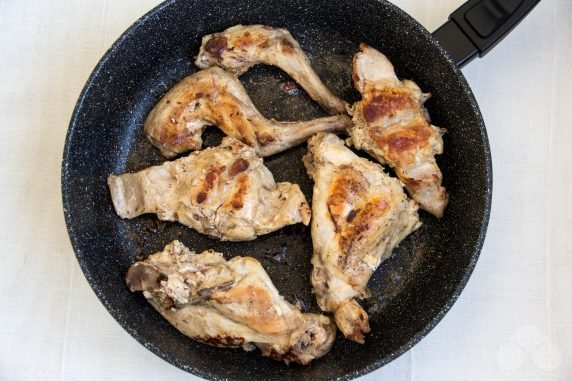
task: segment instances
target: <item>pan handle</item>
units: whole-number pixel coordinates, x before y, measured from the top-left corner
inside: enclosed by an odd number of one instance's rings
[[[538,4],[541,0],[469,0],[450,15],[449,20],[432,34],[448,52],[458,67],[463,67],[477,56],[482,57],[497,44]]]

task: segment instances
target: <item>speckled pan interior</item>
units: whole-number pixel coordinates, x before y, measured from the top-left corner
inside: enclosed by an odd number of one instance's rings
[[[62,169],[62,185],[65,215],[73,247],[86,278],[111,315],[140,343],[167,361],[191,373],[213,380],[293,379],[304,380],[351,379],[381,367],[409,349],[431,330],[451,307],[469,278],[482,246],[489,214],[491,194],[491,161],[485,129],[476,103],[464,78],[426,30],[395,6],[385,1],[319,0],[274,1],[248,0],[182,0],[164,3],[136,22],[110,49],[95,69],[78,101],[68,133]],[[124,283],[123,274],[135,260],[162,249],[169,242],[177,238],[196,252],[211,248],[230,256],[248,255],[259,259],[282,294],[290,301],[299,301],[307,311],[317,311],[309,283],[312,249],[309,228],[297,224],[248,243],[220,243],[175,223],[158,222],[154,216],[144,216],[131,220],[121,220],[114,212],[106,182],[107,175],[139,170],[164,161],[159,152],[145,140],[142,125],[149,111],[166,91],[185,76],[195,71],[193,56],[197,54],[201,36],[238,24],[259,23],[288,28],[309,56],[314,67],[326,84],[345,100],[354,101],[358,96],[351,83],[351,59],[362,40],[386,53],[394,64],[399,76],[415,80],[423,90],[435,94],[427,104],[434,124],[446,128],[445,153],[439,160],[451,200],[443,219],[439,220],[421,212],[423,227],[404,242],[378,270],[370,283],[374,296],[362,302],[369,314],[372,331],[363,346],[338,337],[332,352],[307,367],[285,365],[242,350],[218,349],[194,342],[179,333],[148,305],[142,295],[130,293]],[[305,94],[287,95],[280,87],[289,78],[278,69],[258,66],[240,78],[255,104],[265,116],[279,120],[300,120],[325,115]],[[312,185],[300,159],[307,150],[304,145],[264,160],[277,180],[298,183],[310,201]],[[213,127],[206,132],[206,145],[216,145],[222,135]]]

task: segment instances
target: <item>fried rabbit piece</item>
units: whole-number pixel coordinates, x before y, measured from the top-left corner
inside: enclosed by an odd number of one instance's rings
[[[440,218],[443,214],[448,198],[446,191],[442,184],[442,175],[434,156],[443,152],[443,143],[442,136],[446,130],[431,125],[428,120],[428,114],[423,104],[429,98],[429,94],[423,94],[419,87],[412,81],[398,79],[390,62],[383,54],[365,44],[360,44],[361,51],[354,56],[353,65],[353,78],[355,87],[362,95],[362,100],[354,104],[352,112],[354,125],[350,131],[350,143],[355,147],[371,154],[382,164],[387,164],[393,168],[413,199],[419,203],[421,208]]]
[[[143,291],[144,296],[164,318],[186,336],[204,343],[218,347],[241,348],[248,351],[258,347],[265,356],[288,363],[293,362],[305,365],[324,355],[331,349],[335,336],[335,326],[329,318],[320,314],[303,313],[293,305],[284,300],[259,262],[252,257],[235,257],[227,262],[219,252],[207,251],[197,255],[178,241],[172,241],[165,249],[131,266],[126,276],[126,282],[131,291]]]
[[[309,60],[297,42],[286,29],[274,28],[262,25],[236,25],[220,33],[216,33],[203,37],[199,54],[196,59],[195,64],[202,69],[216,65],[239,76],[256,64],[264,64],[276,66],[284,71],[298,83],[309,95],[313,99],[332,115],[346,113],[346,103],[331,92],[322,82],[311,66]]]
[[[271,173],[264,165],[262,159],[257,157],[253,148],[229,137],[225,137],[220,146],[191,153],[186,157],[149,168],[137,173],[109,176],[108,183],[116,213],[123,218],[133,218],[145,213],[156,213],[160,220],[177,221],[200,232],[222,240],[237,241],[246,241],[279,229],[287,225],[301,222],[308,226],[310,215],[310,210],[305,198],[298,185],[285,182],[276,184]]]
[[[318,304],[323,311],[333,312],[337,326],[347,338],[360,343],[364,343],[364,335],[370,331],[367,314],[354,299],[367,296],[367,283],[381,262],[388,258],[396,246],[406,237],[420,226],[416,203],[407,198],[400,181],[386,174],[381,166],[354,154],[336,135],[320,133],[309,140],[309,153],[303,158],[308,172],[315,182],[312,205],[313,215],[311,229],[314,252],[312,260],[313,268],[311,280]]]
[[[202,145],[202,134],[207,125],[215,125],[225,133],[253,147],[259,156],[264,157],[278,153],[305,142],[310,136],[319,131],[346,131],[351,125],[351,119],[346,115],[339,115],[298,122],[280,122],[266,119],[256,108],[248,96],[245,89],[234,74],[229,73],[217,67],[202,70],[187,77],[171,89],[156,105],[146,119],[144,127],[146,135],[150,142],[158,148],[166,158],[170,158],[187,151],[200,149]]]

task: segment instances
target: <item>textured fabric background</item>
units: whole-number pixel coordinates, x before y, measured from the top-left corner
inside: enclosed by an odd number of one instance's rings
[[[386,367],[361,379],[366,380],[520,380],[572,380],[572,183],[572,103],[572,0],[544,0],[524,22],[488,56],[469,65],[464,72],[479,102],[488,128],[494,163],[494,197],[489,230],[482,256],[464,293],[442,322],[417,346]],[[60,189],[60,166],[67,125],[77,98],[92,69],[107,48],[133,22],[159,2],[155,0],[86,1],[74,0],[1,0],[0,15],[0,185],[0,380],[197,380],[153,355],[122,330],[101,305],[81,273],[68,239],[63,218]],[[400,0],[396,2],[430,30],[436,29],[463,0]]]

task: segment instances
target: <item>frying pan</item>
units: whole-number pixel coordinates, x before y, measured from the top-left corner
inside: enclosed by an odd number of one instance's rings
[[[172,0],[158,6],[130,27],[102,58],[89,79],[77,103],[68,132],[63,161],[62,180],[64,212],[73,248],[86,278],[108,311],[134,338],[163,359],[191,373],[211,380],[290,379],[350,379],[377,369],[411,348],[437,324],[460,294],[475,265],[484,240],[491,203],[492,181],[491,160],[485,127],[476,102],[459,68],[478,55],[483,55],[528,13],[539,0],[471,1],[452,14],[450,20],[433,35],[397,7],[386,1],[277,0],[270,3],[262,0]],[[202,36],[241,23],[286,27],[301,44],[323,81],[337,94],[351,103],[359,98],[351,83],[351,58],[363,41],[385,53],[395,66],[399,77],[415,80],[423,90],[434,93],[427,105],[433,124],[447,128],[444,154],[438,158],[451,199],[442,220],[421,212],[422,228],[403,242],[390,259],[381,265],[370,282],[372,296],[362,302],[369,314],[372,331],[363,346],[339,337],[330,353],[306,367],[284,364],[241,350],[212,348],[184,337],[153,310],[141,294],[130,293],[124,283],[124,274],[133,262],[161,249],[175,238],[198,252],[213,248],[229,257],[245,254],[259,259],[282,294],[291,302],[298,302],[304,310],[317,311],[309,282],[312,248],[309,228],[298,224],[245,243],[218,242],[175,223],[164,223],[149,215],[122,221],[114,212],[106,182],[107,175],[140,170],[165,160],[145,139],[142,126],[149,111],[165,92],[185,76],[197,70],[192,63]],[[323,111],[303,93],[293,96],[284,93],[279,86],[289,78],[277,68],[256,66],[240,78],[253,101],[264,115],[279,120],[299,120],[323,116]],[[264,160],[277,180],[298,183],[310,201],[312,184],[300,160],[307,148],[303,145]],[[210,128],[206,133],[206,145],[217,145],[222,135]]]

